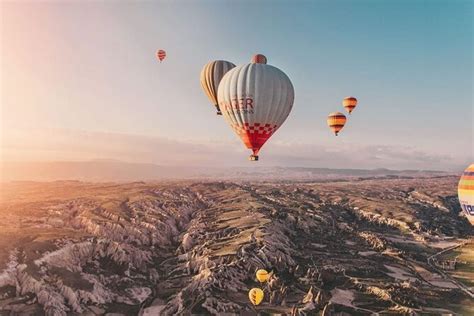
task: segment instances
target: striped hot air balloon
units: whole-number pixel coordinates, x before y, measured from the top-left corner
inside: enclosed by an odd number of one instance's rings
[[[261,54],[255,54],[257,55],[252,56],[251,63],[254,63],[267,64],[267,60],[266,56],[265,56]]]
[[[166,52],[163,50],[161,49],[157,51],[156,55],[159,61],[161,62],[165,59],[166,55]]]
[[[259,305],[262,301],[264,297],[264,292],[259,288],[252,288],[249,292],[249,299],[252,304],[256,306],[257,305]]]
[[[247,148],[251,149],[253,153],[249,160],[258,160],[258,154],[260,149],[284,122],[288,116],[292,108],[294,100],[294,91],[292,83],[285,73],[273,66],[261,63],[250,63],[233,68],[223,77],[218,89],[218,99],[220,108],[226,121],[241,139]]]
[[[348,97],[344,98],[342,103],[344,107],[349,114],[351,114],[351,113],[357,105],[357,101],[358,102],[356,98],[351,96],[352,97]]]
[[[474,164],[471,164],[463,173],[460,179],[458,186],[458,196],[460,204],[462,209],[465,213],[471,225],[474,225]]]
[[[216,60],[218,61],[213,61],[205,65],[202,70],[200,76],[200,82],[203,90],[208,97],[212,104],[216,107],[218,115],[222,115],[221,111],[220,111],[217,99],[217,93],[219,84],[224,75],[231,69],[236,66],[232,63],[227,61],[221,60]]]
[[[346,117],[343,113],[339,112],[334,112],[329,114],[327,119],[327,123],[330,128],[335,134],[337,136],[344,126],[346,121]]]

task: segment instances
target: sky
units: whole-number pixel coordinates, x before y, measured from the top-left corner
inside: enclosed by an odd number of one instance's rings
[[[461,170],[474,161],[473,58],[473,2],[468,0],[325,1],[64,1],[1,1],[1,161],[115,160],[172,165],[243,166],[256,163],[247,160],[249,152],[221,117],[216,117],[214,109],[200,87],[199,74],[204,64],[214,59],[226,59],[238,65],[248,63],[254,53],[267,55],[268,63],[281,69],[290,77],[295,89],[295,103],[288,119],[261,150],[259,165],[321,167]],[[357,96],[359,103],[340,135],[335,138],[325,123],[328,112],[343,111],[341,101],[347,95]],[[165,49],[168,55],[162,63],[156,62],[156,49]]]

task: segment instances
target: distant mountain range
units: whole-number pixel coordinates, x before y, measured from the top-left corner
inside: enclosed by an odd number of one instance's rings
[[[67,180],[96,181],[146,181],[172,179],[192,179],[273,180],[325,180],[382,177],[408,177],[441,176],[451,174],[443,171],[424,170],[352,169],[310,168],[296,167],[232,167],[226,168],[169,166],[141,163],[130,163],[118,161],[100,160],[102,161],[91,161],[77,162],[69,161],[47,162],[3,162],[0,167],[0,181],[44,181]]]

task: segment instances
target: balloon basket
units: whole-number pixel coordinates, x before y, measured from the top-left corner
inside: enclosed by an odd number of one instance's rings
[[[250,161],[258,161],[259,160],[259,156],[257,155],[250,155],[249,158]]]
[[[216,110],[216,115],[222,115],[222,113],[218,104],[213,105],[215,106]]]

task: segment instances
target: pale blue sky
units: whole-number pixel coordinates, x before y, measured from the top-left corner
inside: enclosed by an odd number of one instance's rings
[[[175,155],[189,157],[183,163],[201,163],[196,157],[209,155],[205,163],[223,165],[220,150],[233,152],[224,158],[229,165],[247,164],[247,152],[224,121],[218,117],[202,91],[199,82],[199,73],[203,65],[212,59],[225,59],[238,64],[246,63],[254,52],[264,53],[270,62],[288,74],[295,88],[295,105],[287,121],[261,151],[262,164],[295,165],[364,168],[371,167],[456,169],[474,161],[473,128],[473,1],[438,1],[236,1],[114,1],[2,2],[2,153],[4,160],[41,160],[110,158],[159,163],[173,163],[161,159],[159,149],[132,156],[134,141],[114,151],[105,146],[90,146],[83,134],[104,135],[127,139],[132,137],[154,138],[156,143],[165,138],[180,145]],[[347,94],[359,98],[359,105],[339,137],[335,138],[326,127],[327,113],[342,109],[341,101]],[[80,148],[65,150],[62,142],[53,140],[59,135],[76,135],[70,139]],[[165,49],[169,55],[162,64],[156,62],[154,55],[157,48]],[[366,159],[356,159],[362,153],[369,155]]]

